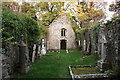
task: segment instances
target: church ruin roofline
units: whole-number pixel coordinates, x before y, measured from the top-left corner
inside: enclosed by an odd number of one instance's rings
[[[63,14],[60,13],[50,24],[49,27],[52,23],[56,22],[56,20],[62,16],[63,16]],[[64,15],[67,15],[66,12]]]
[[[47,48],[48,50],[51,49],[55,49],[53,50],[58,49],[64,49],[62,48],[71,49],[75,49],[76,48],[75,37],[75,33],[72,26],[70,17],[71,16],[67,15],[67,13],[61,13],[63,14],[59,14],[59,16],[54,19],[54,20],[49,26],[48,30],[49,30],[48,34],[47,38],[48,36],[47,41],[48,41],[47,44]],[[63,31],[61,30],[64,29]]]
[[[52,25],[54,22],[58,21],[56,20],[63,16],[66,16],[70,21],[73,28],[74,26],[73,27],[74,22],[77,26],[78,27],[79,27],[76,22],[73,21],[72,18],[70,18],[69,14],[64,12],[62,12],[50,23],[49,28],[51,24]],[[72,17],[72,16],[71,15],[71,17]]]

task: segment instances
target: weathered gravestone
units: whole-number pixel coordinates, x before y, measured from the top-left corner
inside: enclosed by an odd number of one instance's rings
[[[86,51],[86,40],[84,40],[84,51]]]
[[[36,48],[36,44],[34,44],[33,49],[32,60],[33,63],[35,59]]]
[[[20,70],[19,68],[20,73],[24,73],[23,74],[28,72],[29,71],[29,67],[28,63],[29,59],[29,53],[27,45],[25,44],[23,40],[23,35],[22,38],[19,44],[19,62]]]
[[[114,19],[111,21],[111,24],[108,24],[107,27],[107,33],[106,40],[107,38],[106,52],[107,56],[106,57],[109,63],[109,69],[113,70],[114,71],[116,76],[118,79],[119,80],[120,74],[120,18],[119,17]]]
[[[40,51],[41,50],[41,46],[39,44],[38,47],[38,51],[37,52],[38,56],[41,56]]]
[[[42,44],[41,51],[41,55],[45,55],[46,53],[46,48],[45,43],[45,39],[42,39]]]
[[[107,42],[105,36],[105,30],[104,25],[101,25],[101,27],[99,31],[99,39],[98,40],[99,46],[98,51],[99,49],[100,60],[98,62],[98,67],[100,71],[103,71],[107,69],[107,65],[106,54],[106,44]]]

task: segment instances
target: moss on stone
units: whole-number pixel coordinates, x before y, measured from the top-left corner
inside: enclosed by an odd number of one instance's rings
[[[73,67],[71,68],[72,70],[74,75],[89,74],[100,74],[100,72],[96,70],[96,67]]]

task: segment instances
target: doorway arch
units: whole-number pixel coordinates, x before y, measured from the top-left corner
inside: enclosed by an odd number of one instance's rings
[[[66,49],[66,42],[68,41],[64,40],[60,40],[60,49]]]

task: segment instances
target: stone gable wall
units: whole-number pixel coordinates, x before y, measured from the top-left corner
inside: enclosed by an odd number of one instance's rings
[[[68,49],[75,49],[76,47],[75,43],[76,45],[75,40],[75,34],[72,28],[72,25],[70,20],[68,16],[64,14],[65,15],[62,15],[53,21],[53,23],[51,23],[48,30],[47,43],[47,49],[60,49],[60,40],[64,40],[64,38],[67,42],[66,43],[67,46],[65,47]],[[61,36],[61,29],[64,28],[66,29],[66,33],[65,37]]]

